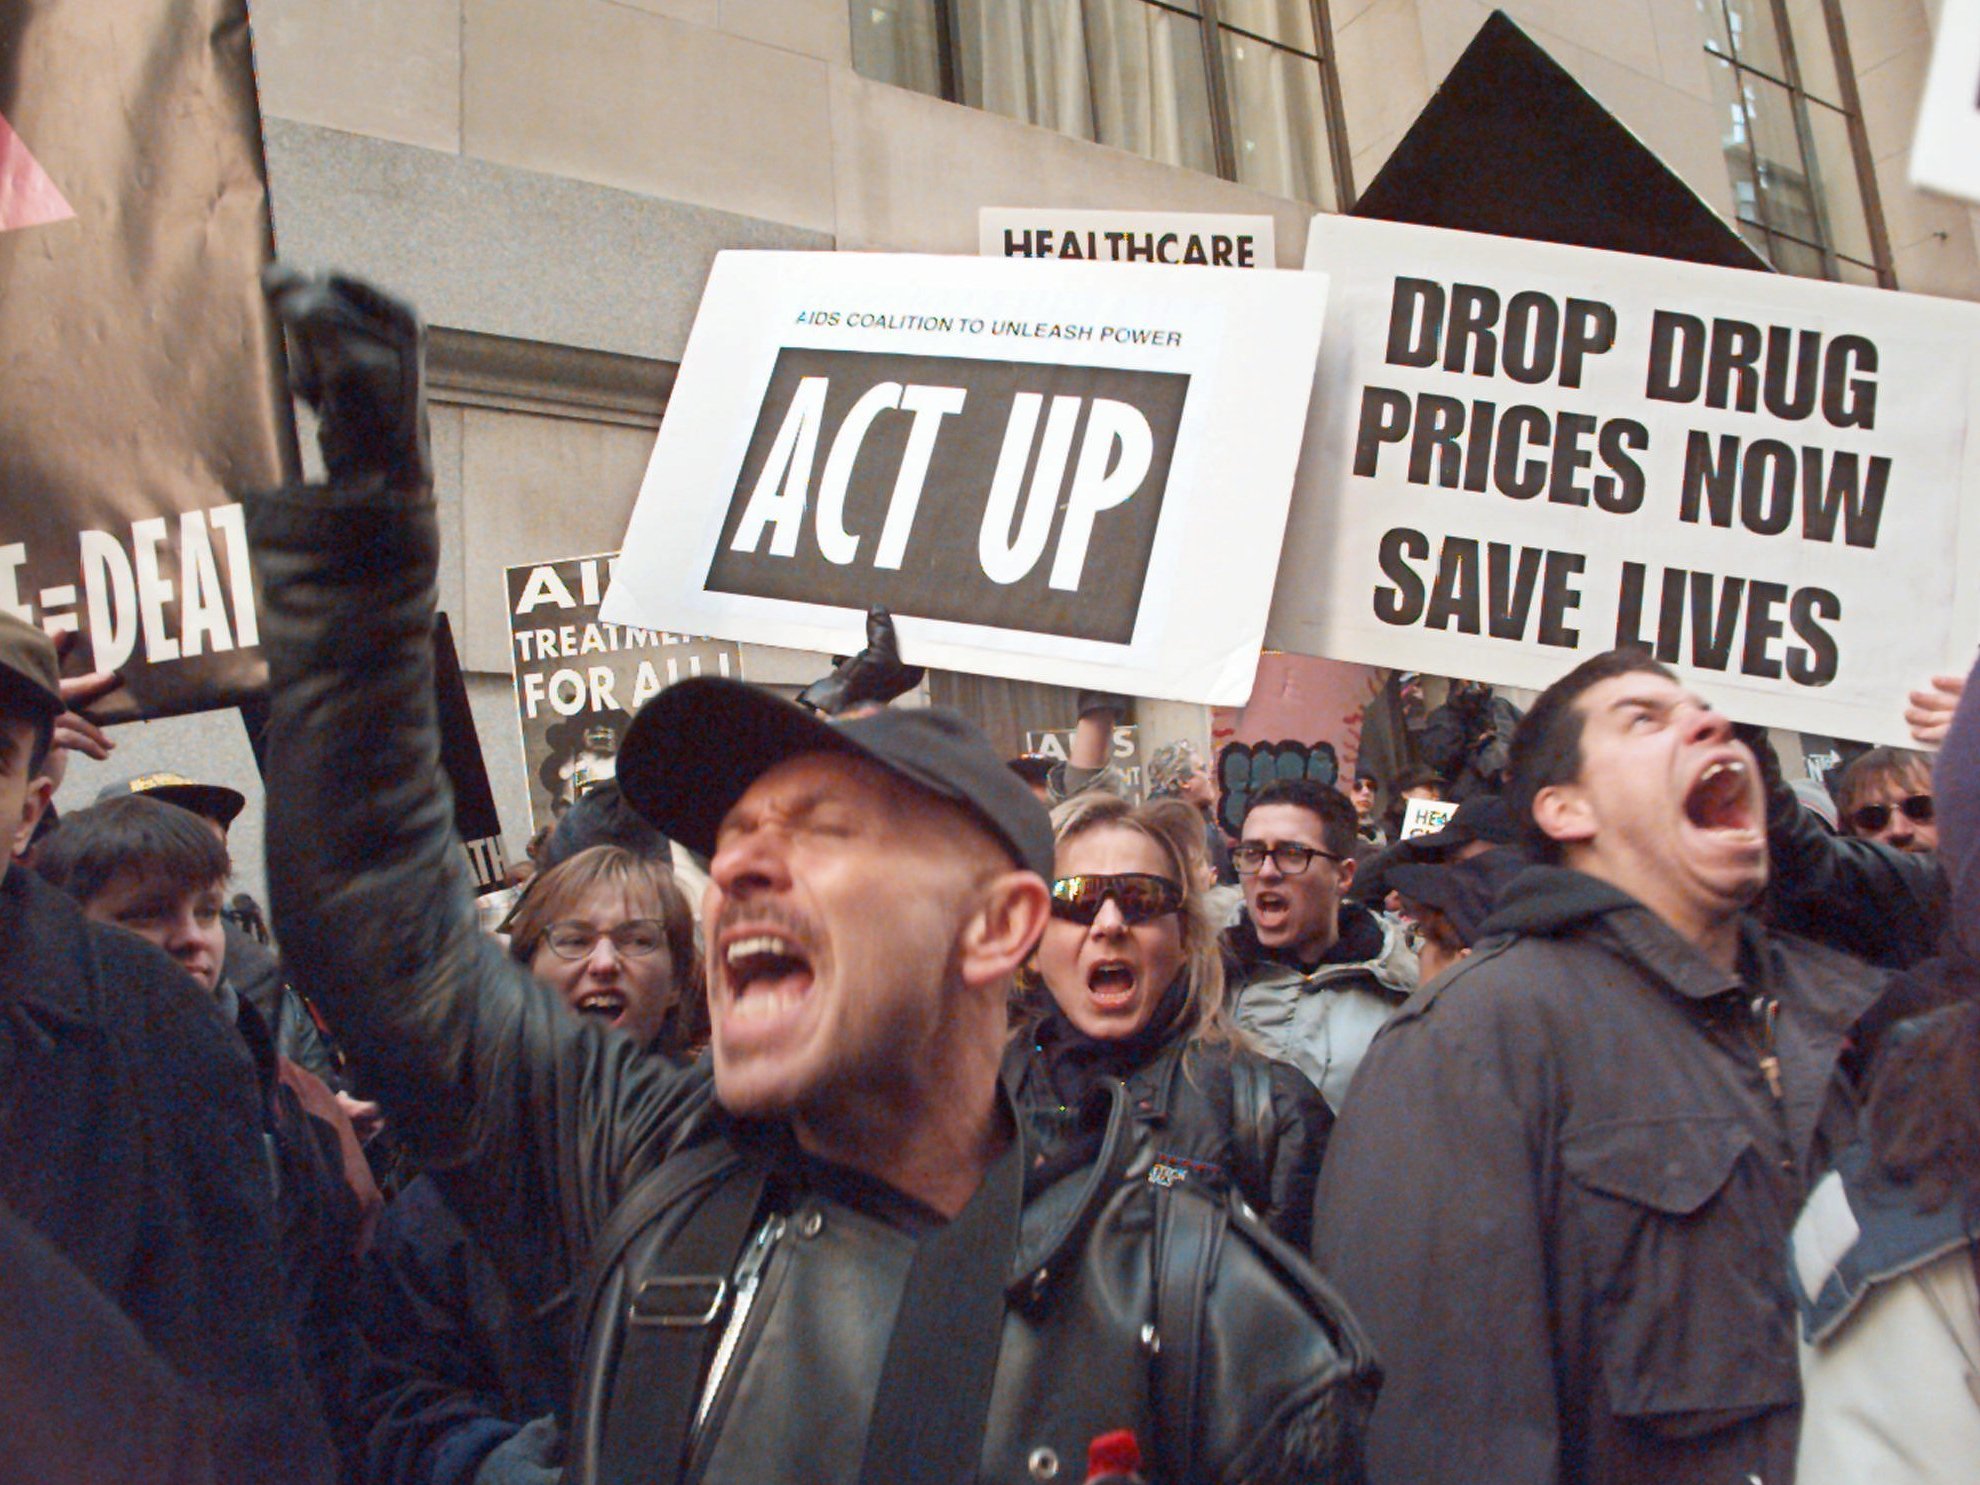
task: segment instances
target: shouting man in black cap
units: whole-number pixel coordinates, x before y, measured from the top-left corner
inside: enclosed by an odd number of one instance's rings
[[[1093,1109],[1087,1141],[1042,1163],[1028,1157],[997,1084],[1007,994],[1049,915],[1053,846],[1044,810],[971,724],[939,711],[884,711],[836,726],[739,683],[698,679],[662,692],[634,722],[617,767],[625,797],[660,829],[710,858],[706,935],[713,1059],[681,1071],[574,1017],[478,931],[437,759],[430,642],[437,551],[418,396],[419,330],[408,312],[359,284],[286,279],[273,290],[299,351],[298,388],[319,406],[331,486],[265,498],[249,518],[267,596],[264,638],[272,673],[269,870],[276,924],[314,994],[499,1261],[550,1291],[575,1284],[582,1351],[568,1481],[1016,1481],[1070,1474],[1097,1435],[1134,1429],[1165,1480],[1359,1481],[1359,1433],[1374,1376],[1357,1334],[1308,1270],[1238,1206],[1154,1184],[1118,1088]]]

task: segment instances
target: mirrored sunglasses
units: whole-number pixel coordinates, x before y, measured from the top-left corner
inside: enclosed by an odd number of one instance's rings
[[[1078,875],[1056,878],[1051,887],[1053,916],[1086,926],[1094,922],[1108,898],[1113,899],[1123,920],[1131,926],[1182,910],[1185,895],[1178,884],[1162,876],[1140,873],[1105,875]]]

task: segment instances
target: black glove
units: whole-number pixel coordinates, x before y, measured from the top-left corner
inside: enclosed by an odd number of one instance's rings
[[[423,389],[424,329],[414,309],[361,281],[343,276],[309,276],[278,263],[270,265],[263,274],[264,291],[290,336],[291,387],[319,416],[319,446],[332,483],[353,490],[388,490],[423,494],[431,488],[432,472]]]
[[[840,662],[829,675],[813,683],[796,698],[799,704],[833,717],[861,703],[882,705],[914,688],[924,676],[923,668],[906,666],[901,659],[893,618],[885,606],[875,605],[869,610],[866,623],[867,645],[860,653]]]
[[[1735,722],[1731,728],[1735,739],[1747,745],[1755,757],[1766,802],[1767,819],[1770,830],[1798,814],[1802,807],[1786,780],[1768,729],[1754,724]]]

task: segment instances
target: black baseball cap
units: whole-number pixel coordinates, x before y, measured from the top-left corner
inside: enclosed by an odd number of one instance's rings
[[[1511,809],[1499,795],[1478,794],[1464,801],[1441,830],[1401,843],[1407,858],[1414,861],[1439,861],[1460,847],[1475,843],[1498,847],[1517,847],[1522,843]]]
[[[1487,920],[1503,888],[1530,864],[1522,854],[1509,850],[1490,850],[1462,862],[1405,864],[1390,868],[1384,880],[1401,896],[1442,912],[1467,947],[1476,942],[1481,926]]]
[[[910,785],[962,806],[998,838],[1016,863],[1049,881],[1054,873],[1054,839],[1049,817],[1029,787],[1008,768],[979,728],[958,713],[940,708],[890,708],[834,723],[748,683],[717,677],[697,677],[666,687],[636,714],[617,756],[616,779],[625,798],[646,820],[702,856],[713,855],[720,823],[752,783],[775,765],[806,754],[829,753],[864,759]]]
[[[54,644],[44,632],[11,613],[0,610],[0,697],[4,697],[11,711],[28,713],[38,725],[46,725],[66,709],[59,690],[60,672]]]
[[[157,771],[110,783],[98,792],[97,801],[130,796],[143,796],[171,804],[219,824],[223,829],[229,826],[246,806],[244,794],[225,786],[199,783],[173,772]]]
[[[584,850],[598,846],[618,846],[644,859],[668,861],[669,839],[627,804],[617,783],[605,782],[588,789],[562,816],[543,847],[541,869],[546,872]]]

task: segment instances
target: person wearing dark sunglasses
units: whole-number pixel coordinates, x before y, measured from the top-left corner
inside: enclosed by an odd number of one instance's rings
[[[1189,806],[1169,799],[1136,807],[1115,796],[1088,793],[1061,807],[1050,919],[1035,957],[1035,1011],[1010,1044],[1004,1076],[1016,1107],[1042,1147],[1063,1144],[1078,1125],[1079,1111],[1104,1079],[1121,1079],[1154,1150],[1159,1179],[1206,1181],[1235,1189],[1282,1238],[1303,1249],[1309,1238],[1313,1192],[1332,1115],[1301,1072],[1254,1049],[1227,1016],[1222,957],[1205,901],[1201,822]]]
[[[1837,783],[1838,809],[1843,829],[1848,835],[1881,842],[1899,850],[1920,853],[1936,850],[1938,843],[1930,759],[1920,752],[1880,746],[1861,755],[1846,768]]]

